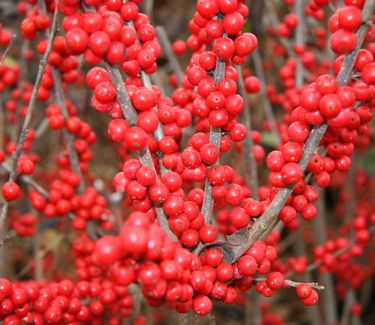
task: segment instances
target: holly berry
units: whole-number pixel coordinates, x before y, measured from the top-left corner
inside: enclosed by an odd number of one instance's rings
[[[13,201],[19,198],[21,192],[19,186],[14,182],[11,181],[4,183],[2,187],[2,194],[5,200],[9,202],[12,201]]]

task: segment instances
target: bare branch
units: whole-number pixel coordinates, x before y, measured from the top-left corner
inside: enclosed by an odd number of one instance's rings
[[[236,259],[243,255],[244,252],[256,241],[264,234],[271,231],[277,223],[278,219],[278,214],[287,201],[295,186],[289,186],[280,190],[264,213],[262,215],[254,224],[249,234],[247,242],[240,246],[233,248]],[[375,2],[366,2],[363,12],[364,22],[358,30],[356,34],[357,38],[357,43],[355,49],[345,57],[344,62],[337,78],[339,86],[345,86],[348,82],[356,59],[359,51],[362,46],[368,27],[368,23],[372,18],[373,13],[375,9]],[[303,149],[303,156],[299,164],[302,170],[305,171],[308,163],[309,162],[325,133],[328,127],[326,123],[320,126],[314,127],[311,131]]]
[[[106,62],[106,67],[109,72],[112,82],[116,88],[116,95],[122,111],[125,118],[130,126],[136,126],[137,117],[137,113],[130,99],[122,78],[121,73],[117,68],[110,65]],[[176,236],[171,230],[169,226],[168,220],[166,216],[162,207],[155,206],[155,208],[158,220],[161,227],[172,240],[177,240]],[[138,156],[140,161],[143,166],[147,166],[153,168],[156,174],[155,167],[153,163],[152,156],[147,145],[145,149],[140,150]]]
[[[208,224],[212,223],[212,213],[214,202],[212,195],[213,188],[207,177],[205,183],[205,187],[204,198],[202,207],[201,211],[204,217],[205,223]],[[221,132],[221,128],[210,127],[209,142],[214,145],[219,149],[220,149]],[[217,85],[224,77],[225,73],[225,61],[218,59],[216,65],[214,76],[214,80]]]
[[[74,136],[69,133],[64,129],[63,133],[66,141],[70,159],[70,163],[73,170],[76,174],[80,176],[80,181],[78,189],[78,193],[82,194],[84,190],[84,179],[80,167],[79,158],[77,153],[74,147]],[[52,72],[56,101],[58,105],[61,109],[64,120],[67,121],[69,117],[69,114],[66,105],[62,87],[61,75],[59,70],[53,67]]]
[[[258,48],[252,54],[253,64],[254,62],[255,73],[259,80],[261,84],[261,93],[264,110],[265,115],[270,127],[273,134],[276,140],[278,146],[281,142],[280,136],[277,128],[276,121],[271,104],[266,93],[266,79],[265,74],[263,68],[263,64]]]
[[[247,94],[245,89],[242,72],[242,68],[238,65],[236,68],[238,75],[238,93],[243,97],[244,103],[244,110],[242,114],[243,119],[248,132],[243,144],[244,144],[243,153],[245,158],[246,164],[246,170],[249,176],[249,182],[253,197],[257,200],[259,199],[258,194],[258,175],[256,161],[254,155],[254,145],[252,137],[252,127],[251,118],[250,107]]]
[[[172,48],[171,43],[167,34],[163,26],[156,26],[157,35],[163,50],[163,52],[167,58],[172,69],[176,77],[178,87],[182,87],[183,73],[181,67],[177,58]]]
[[[46,198],[48,197],[48,193],[45,189],[29,176],[25,175],[21,175],[20,178],[24,183],[29,185],[32,187],[39,193]],[[5,163],[1,164],[1,167],[8,172],[11,172],[11,168],[8,164],[4,162]]]
[[[14,181],[16,178],[16,171],[19,159],[22,153],[27,135],[29,130],[33,111],[36,105],[38,91],[40,87],[42,77],[44,73],[47,63],[48,58],[51,51],[54,38],[56,33],[57,27],[58,10],[57,6],[56,6],[47,46],[43,57],[40,62],[38,71],[29,103],[19,139],[17,144],[17,148],[13,156],[10,174],[9,177],[9,181]],[[5,202],[2,208],[0,218],[0,230],[2,231],[4,227],[6,217],[9,203]]]
[[[323,290],[326,288],[318,283],[314,282],[304,283],[306,282],[300,282],[289,280],[284,280],[285,286],[293,287],[297,287],[301,284],[306,284],[313,288],[317,290]],[[266,278],[254,278],[253,280],[256,282],[265,282],[266,280]]]
[[[306,27],[304,21],[305,20],[304,15],[304,1],[302,0],[296,0],[295,7],[296,14],[298,18],[298,24],[296,29],[295,40],[295,46],[299,45],[304,47],[305,45],[305,37]],[[296,88],[300,88],[303,84],[303,70],[304,68],[300,56],[297,57],[296,74]]]
[[[8,54],[13,44],[14,40],[17,37],[15,36],[17,35],[13,34],[11,39],[5,50],[2,55],[0,59],[0,68],[3,65],[4,61]]]

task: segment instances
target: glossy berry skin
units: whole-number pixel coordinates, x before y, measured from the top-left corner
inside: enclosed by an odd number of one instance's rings
[[[245,56],[251,54],[257,47],[258,43],[256,38],[253,34],[249,33],[245,33],[235,39],[235,51],[237,55],[241,56]],[[253,84],[251,88],[252,88],[252,92],[257,92],[259,85],[260,84]],[[251,77],[248,77],[247,80],[247,87],[246,85],[247,91],[249,88],[249,82]]]
[[[114,119],[109,123],[108,128],[108,133],[111,140],[116,142],[120,142],[124,141],[126,132],[128,128],[128,126],[127,122],[123,119]]]
[[[234,43],[230,38],[224,37],[215,40],[213,46],[212,50],[219,58],[224,59],[228,59],[232,57],[234,55],[235,51],[235,47]]]
[[[203,225],[200,229],[199,234],[202,241],[206,243],[214,242],[215,241],[217,237],[218,231],[214,226],[207,225]]]
[[[282,273],[278,272],[271,272],[267,277],[266,284],[267,282],[268,287],[272,289],[273,290],[278,290],[284,286],[284,277]]]
[[[9,202],[9,201],[13,201],[17,199],[20,195],[20,189],[18,185],[14,182],[7,182],[3,184],[2,189],[2,194],[5,200]]]
[[[133,150],[138,150],[142,149],[146,146],[147,142],[147,140],[146,133],[141,129],[137,127],[133,127],[133,128],[128,129],[125,135],[125,141],[128,147]]]
[[[69,30],[66,35],[66,42],[67,48],[71,53],[76,55],[79,54],[83,53],[83,52],[87,47],[89,40],[88,34],[82,29],[80,28],[74,28],[70,30]]]
[[[366,82],[367,84],[374,85],[375,83],[375,63],[369,63],[364,66],[362,70],[362,80]]]
[[[88,45],[91,51],[96,55],[100,57],[102,57],[106,55],[110,47],[111,43],[111,41],[108,35],[103,31],[96,31],[90,35],[89,42],[88,40]]]
[[[60,0],[58,4],[65,36],[60,35],[55,38],[38,94],[39,101],[51,101],[45,112],[50,129],[68,132],[77,156],[80,173],[76,174],[68,142],[61,136],[61,150],[56,150],[56,165],[51,168],[36,168],[44,157],[34,152],[35,131],[30,129],[17,167],[18,179],[32,173],[43,182],[47,195],[30,188],[23,195],[42,218],[29,214],[23,215],[18,207],[10,207],[7,227],[21,237],[34,236],[36,230],[43,231],[44,218],[75,216],[69,222],[75,233],[70,253],[74,258],[74,280],[59,281],[66,275],[59,272],[50,275],[53,281],[16,281],[0,280],[0,318],[6,324],[61,324],[119,324],[121,319],[132,316],[137,307],[132,287],[137,285],[146,303],[153,307],[165,306],[180,313],[194,312],[202,317],[212,311],[212,301],[227,303],[242,303],[247,291],[254,285],[257,292],[269,298],[281,289],[290,290],[291,282],[283,278],[288,274],[303,274],[311,265],[320,265],[316,272],[333,272],[340,302],[344,298],[345,288],[360,288],[373,271],[366,259],[371,242],[371,227],[375,220],[366,191],[373,186],[371,177],[361,168],[354,173],[353,183],[358,193],[351,221],[342,218],[350,194],[343,191],[354,150],[363,152],[372,144],[371,123],[374,106],[375,65],[374,16],[362,23],[362,11],[366,0],[344,0],[342,8],[330,13],[330,0],[312,0],[303,7],[305,23],[293,11],[296,0],[279,1],[281,25],[267,26],[261,46],[265,56],[262,63],[268,84],[261,84],[254,74],[258,66],[239,68],[258,47],[258,38],[242,29],[250,13],[244,0],[196,0],[196,11],[189,22],[187,40],[177,40],[172,47],[175,54],[190,56],[183,74],[167,68],[168,48],[160,61],[162,49],[149,17],[141,13],[141,0],[84,0],[89,9],[87,13],[77,0]],[[92,90],[91,106],[98,112],[109,114],[107,134],[117,155],[113,161],[113,179],[98,179],[91,162],[95,153],[96,130],[82,119],[85,115],[70,99],[70,90],[81,87],[86,69],[81,69],[81,58],[94,67],[86,73],[86,86]],[[318,187],[328,187],[332,183],[330,206],[336,217],[334,224],[327,222],[327,242],[303,256],[277,256],[286,234],[317,216]],[[17,62],[10,64],[5,60],[0,69],[0,91],[5,93],[4,104],[6,121],[10,127],[26,114],[26,108],[31,99],[33,85],[23,81]],[[46,1],[48,15],[41,13],[34,0],[19,3],[18,12],[25,17],[20,29],[25,39],[37,39],[36,54],[45,54],[48,42],[41,34],[49,25],[54,2]],[[268,143],[267,134],[272,128],[266,119],[255,126],[259,131],[250,131],[242,113],[247,109],[255,111],[258,107],[244,107],[265,95],[277,111],[275,124],[280,137],[280,143]],[[259,239],[232,259],[220,243],[255,230]],[[253,154],[258,171],[268,168],[257,189],[247,179],[252,173],[236,163]],[[306,307],[318,303],[318,293],[306,284],[300,284],[296,290],[298,297]],[[55,70],[60,72],[68,118],[60,106],[54,103]],[[18,147],[7,127],[4,137],[4,150],[0,152],[0,163],[7,161]],[[301,22],[307,24],[308,43],[285,48],[283,42],[298,33]],[[283,203],[272,216],[272,225],[281,220],[287,231],[271,230],[261,224],[280,197]],[[345,86],[338,85],[337,79],[352,56],[347,53],[360,46],[358,58],[352,63]],[[262,323],[278,324],[283,322],[264,303],[262,310]],[[151,76],[158,69],[165,69],[166,88],[154,85]],[[2,189],[5,200],[13,200],[22,194],[5,183]],[[0,28],[0,45],[5,49],[10,43],[12,34]],[[304,225],[304,239],[311,247],[317,232]],[[362,45],[357,43],[356,30],[369,29]],[[55,258],[53,251],[43,258],[43,266],[48,268]],[[21,264],[28,256],[21,249],[12,253]],[[328,43],[337,55],[336,60],[324,55]],[[138,315],[132,322],[137,325],[146,324],[145,316]],[[155,323],[164,323],[161,309],[155,313]],[[322,136],[312,149],[310,136]],[[207,202],[214,222],[207,222]],[[316,131],[318,126],[328,126],[324,135]],[[358,306],[352,306],[351,314],[360,313]],[[305,163],[303,157],[312,157],[305,169]],[[23,59],[32,62],[30,54]],[[314,182],[308,182],[310,171]],[[303,71],[302,83],[297,82]],[[329,19],[328,29],[323,25]],[[353,244],[348,236],[352,232]]]
[[[251,276],[257,273],[258,265],[256,259],[252,256],[246,255],[242,257],[241,257],[238,262],[238,271],[244,276]]]
[[[273,172],[277,172],[281,171],[282,167],[284,166],[285,162],[282,152],[274,150],[275,151],[270,152],[267,157],[266,164],[268,168],[269,169]]]
[[[354,31],[359,27],[362,21],[362,17],[360,9],[354,6],[346,6],[344,7],[339,9],[338,12],[338,21],[341,27],[345,29],[345,30]]]
[[[244,20],[241,14],[237,12],[233,12],[225,16],[222,23],[223,25],[224,31],[231,35],[236,35],[241,32],[242,29],[244,25]]]
[[[121,255],[121,245],[118,239],[118,238],[110,236],[105,236],[101,238],[100,239],[96,244],[96,252],[98,256],[98,260],[102,263],[106,264],[110,264],[113,263],[119,259]]]
[[[200,295],[193,299],[193,303],[192,308],[195,313],[202,316],[206,315],[211,311],[212,307],[212,303],[210,299],[206,296]]]
[[[296,291],[298,297],[302,299],[305,299],[309,297],[312,293],[312,289],[309,285],[305,284],[301,284],[297,286]]]
[[[95,97],[100,103],[104,104],[112,102],[115,98],[116,94],[116,90],[114,86],[109,81],[105,81],[100,83],[95,87],[94,94],[95,92]]]
[[[309,306],[315,305],[318,301],[318,297],[319,299],[317,292],[314,290],[313,289],[310,296],[306,298],[301,300],[304,305]]]
[[[343,30],[345,29],[340,29],[337,31],[331,36],[330,41],[330,46],[333,51],[338,54],[346,54],[353,50],[355,46],[356,40],[356,36],[354,32]]]
[[[286,163],[281,170],[281,176],[284,183],[288,185],[292,184],[296,184],[303,176],[303,174],[302,170],[298,164],[294,163]]]
[[[295,142],[288,142],[283,146],[282,151],[283,157],[286,162],[298,162],[302,157],[302,146],[299,144]]]
[[[207,164],[212,164],[216,162],[219,156],[220,152],[218,148],[214,145],[209,143],[207,143],[200,148],[200,154],[203,162],[204,162]]]
[[[217,14],[219,10],[219,6],[216,0],[206,0],[204,1],[197,1],[197,10],[201,16],[207,19],[211,19],[212,18]]]
[[[334,117],[338,115],[339,114],[342,107],[340,100],[338,96],[334,94],[327,94],[320,99],[319,104],[319,108],[322,115],[329,119]]]

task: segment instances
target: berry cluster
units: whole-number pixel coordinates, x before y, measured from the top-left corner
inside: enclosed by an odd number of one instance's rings
[[[245,27],[250,11],[243,0],[197,0],[194,14],[188,24],[190,35],[164,49],[150,18],[141,12],[140,0],[80,0],[42,1],[28,0],[18,5],[18,14],[23,17],[20,27],[23,39],[35,42],[35,53],[43,56],[35,86],[28,81],[24,68],[33,58],[34,51],[23,50],[23,65],[5,63],[0,66],[0,94],[4,104],[5,127],[1,137],[0,157],[3,204],[1,208],[1,246],[13,237],[3,235],[4,225],[12,229],[22,243],[54,227],[60,232],[73,228],[73,234],[63,238],[72,264],[67,273],[51,269],[59,252],[52,251],[29,264],[36,276],[50,267],[49,280],[11,282],[0,278],[0,319],[6,324],[120,324],[123,317],[131,317],[133,324],[146,324],[146,318],[138,313],[141,298],[152,307],[166,306],[180,313],[193,312],[201,317],[212,312],[214,303],[243,304],[248,290],[270,297],[283,288],[295,287],[297,296],[305,306],[317,305],[319,284],[289,281],[293,275],[315,270],[334,274],[339,301],[351,290],[357,290],[375,271],[371,249],[371,227],[375,222],[375,212],[366,189],[374,190],[374,180],[363,171],[355,173],[356,195],[350,196],[352,157],[368,148],[372,141],[371,126],[374,106],[375,68],[374,6],[370,2],[349,0],[329,18],[328,28],[332,35],[322,25],[328,0],[312,0],[304,9],[305,15],[315,18],[309,42],[300,41],[301,25],[306,23],[298,10],[299,0],[284,0],[289,10],[279,23],[273,11],[263,46],[272,49],[272,61],[267,54],[263,63],[257,37]],[[163,69],[161,55],[184,55],[192,51],[183,74],[175,69],[169,76],[170,87],[164,87],[157,72]],[[303,225],[308,221],[323,215],[324,191],[333,197],[328,208],[332,228],[313,230]],[[284,258],[288,249],[282,239],[295,229],[300,231],[307,248]],[[114,167],[104,181],[95,173],[94,158],[114,161]],[[268,306],[262,305],[263,324],[284,324],[280,318],[270,313]],[[259,97],[263,102],[268,120],[258,119],[251,129]],[[11,34],[0,27],[0,46],[11,46]],[[363,307],[355,301],[350,308],[351,315],[360,315]],[[117,154],[106,159],[107,152],[98,148],[104,143]],[[249,57],[255,59],[255,70],[243,67]],[[56,24],[57,10],[62,16],[62,29],[54,30]],[[337,57],[324,59],[327,44]],[[262,74],[275,70],[275,78],[267,81]],[[90,110],[75,96],[85,94]],[[14,255],[26,260],[28,252],[18,251]],[[43,141],[50,145],[44,152],[37,146]],[[274,119],[271,106],[282,109]],[[271,132],[278,141],[266,141]],[[53,130],[52,141],[43,135]],[[247,160],[244,168],[237,160]],[[356,199],[352,207],[347,204],[351,199]],[[51,156],[52,164],[43,160]]]

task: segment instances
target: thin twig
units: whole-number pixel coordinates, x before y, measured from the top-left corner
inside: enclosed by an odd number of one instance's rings
[[[17,237],[17,233],[12,229],[13,230],[8,231],[6,235],[4,237],[2,241],[0,241],[0,246],[4,246],[5,245],[8,240],[9,242],[9,240],[14,238]]]
[[[34,264],[34,258],[33,260],[27,263],[24,268],[20,270],[20,271],[15,277],[16,279],[20,279],[28,273],[32,268]],[[57,235],[54,240],[53,244],[50,246],[56,246],[60,244],[65,237],[65,235]],[[46,248],[39,252],[39,257],[42,259],[51,251],[47,248]]]
[[[350,288],[347,293],[345,298],[344,303],[342,314],[340,320],[340,324],[343,325],[347,325],[351,322],[349,322],[350,316],[350,312],[351,306],[355,303],[356,299],[354,290],[351,288]]]
[[[244,315],[244,320],[243,324],[246,325],[261,325],[262,323],[262,311],[261,307],[262,299],[262,295],[258,294],[259,293],[254,290],[249,290],[246,294],[246,299]]]
[[[295,46],[305,46],[305,34],[307,29],[304,14],[304,0],[296,0],[295,5],[295,11],[298,18],[298,24],[296,29],[295,38]],[[294,244],[294,249],[298,256],[306,256],[307,250],[306,243],[304,239],[302,234],[303,228],[303,223],[297,231],[297,235],[296,240]],[[295,76],[296,88],[299,89],[303,86],[304,68],[300,55],[296,57],[296,74]],[[315,305],[308,309],[308,316],[310,320],[311,324],[318,325],[322,323],[322,317],[319,311],[318,305]],[[326,296],[331,294],[332,288],[332,283],[328,281],[323,282],[326,288],[323,293]],[[313,277],[311,272],[305,272],[301,277],[304,282],[311,282]],[[335,305],[335,300],[328,303],[324,303],[325,310],[330,312],[332,311],[331,307]],[[325,232],[325,227],[321,231]],[[308,182],[306,175],[305,181]]]
[[[34,86],[30,100],[27,110],[24,122],[19,139],[17,144],[17,148],[13,156],[11,170],[9,176],[9,181],[13,182],[16,178],[16,171],[19,159],[22,153],[30,125],[32,114],[36,105],[38,91],[40,87],[42,77],[44,73],[47,63],[48,58],[51,51],[53,42],[56,32],[57,28],[58,6],[56,6],[54,14],[51,28],[47,46],[43,57],[40,62],[38,71]],[[5,202],[2,207],[0,219],[0,230],[3,230],[6,218],[8,208],[8,204],[9,203]]]
[[[202,207],[201,211],[203,215],[206,224],[210,224],[212,221],[212,214],[214,202],[212,195],[213,187],[207,176],[205,183],[205,187],[204,198]],[[217,85],[224,77],[225,73],[225,61],[218,59],[216,65],[214,76],[214,80]],[[220,150],[221,128],[211,127],[209,137],[209,142],[214,145]]]
[[[154,6],[154,0],[146,0],[145,3],[145,13],[150,19],[150,20],[152,19],[152,15]]]
[[[295,38],[295,46],[305,46],[305,34],[306,30],[304,12],[304,1],[302,0],[296,0],[295,5],[295,11],[298,18],[298,24],[296,29]],[[296,89],[300,88],[303,84],[303,69],[304,69],[302,61],[300,56],[297,57],[296,71],[296,75],[295,79],[296,81]]]
[[[307,256],[307,251],[306,242],[302,235],[303,229],[303,225],[296,230],[295,241],[293,247],[293,249],[295,256]],[[313,305],[308,308],[307,313],[308,318],[311,325],[320,325],[322,321],[318,305]],[[307,283],[314,282],[313,277],[311,272],[306,272],[301,275],[297,275],[298,279],[301,279],[302,283]],[[324,292],[325,293],[326,289]]]
[[[65,127],[63,133],[66,141],[69,154],[70,162],[71,166],[73,170],[80,178],[80,182],[78,187],[78,191],[81,195],[84,190],[84,179],[81,171],[78,154],[74,147],[74,137],[72,134],[68,133]],[[61,75],[59,70],[53,67],[52,73],[54,84],[54,88],[56,101],[58,105],[61,109],[63,117],[65,122],[68,120],[69,116],[65,101],[65,97],[63,93]]]
[[[48,198],[48,192],[40,185],[33,179],[29,176],[25,175],[21,175],[20,178],[25,184],[29,185],[34,188],[37,192],[41,194],[43,197]],[[5,161],[2,165],[1,163],[1,167],[8,172],[12,171],[11,170],[11,168]]]
[[[243,245],[234,247],[233,249],[236,259],[243,255],[244,252],[257,240],[266,232],[272,230],[277,223],[279,212],[286,203],[295,186],[289,186],[280,190],[262,216],[256,221],[251,230],[247,242]],[[375,1],[371,2],[367,1],[363,11],[364,22],[358,30],[356,34],[357,38],[357,43],[355,49],[345,57],[342,67],[338,75],[337,80],[339,87],[345,86],[348,82],[356,59],[359,51],[362,46],[366,34],[368,29],[369,22],[372,18],[373,13],[375,9]],[[311,131],[303,149],[303,156],[299,164],[300,168],[305,171],[307,166],[326,131],[328,127],[326,123],[320,126],[314,127]]]
[[[163,52],[167,58],[169,62],[170,66],[174,73],[176,77],[177,85],[177,87],[182,87],[183,72],[182,71],[181,67],[177,58],[172,48],[171,43],[167,34],[163,26],[156,26],[157,35],[163,50]]]
[[[303,283],[305,282],[299,282],[285,279],[284,282],[285,286],[293,287],[297,287],[301,284],[306,284],[313,288],[317,290],[324,290],[325,288],[325,287],[315,282]],[[253,281],[256,282],[265,282],[266,280],[266,278],[253,278]]]
[[[5,142],[4,143],[5,135],[5,110],[3,104],[3,98],[1,94],[0,97],[0,150],[4,150],[4,146]]]
[[[263,64],[261,56],[257,48],[252,54],[253,64],[254,62],[255,73],[259,80],[261,84],[261,88],[260,93],[262,100],[265,115],[270,127],[272,133],[276,140],[276,146],[278,146],[281,142],[280,136],[277,127],[275,116],[273,112],[272,106],[268,98],[266,91],[266,84],[267,86],[265,74],[263,68]]]
[[[258,192],[258,175],[256,161],[254,155],[254,145],[252,137],[252,127],[251,118],[250,107],[247,95],[244,84],[241,65],[236,67],[238,75],[238,90],[239,94],[243,97],[244,103],[244,110],[242,114],[243,119],[248,132],[243,144],[244,145],[243,152],[245,158],[246,164],[246,170],[248,174],[248,178],[253,198],[259,201]]]
[[[357,153],[355,152],[352,159],[352,164],[345,182],[343,189],[344,193],[348,196],[344,206],[344,222],[350,222],[355,214],[357,199],[354,194],[352,190],[355,185],[355,179],[357,163]],[[348,288],[346,294],[344,303],[344,307],[341,314],[340,320],[340,324],[347,325],[350,317],[350,308],[356,299],[356,294],[353,288]],[[349,235],[349,236],[354,241],[354,229],[351,229]]]
[[[43,118],[43,119],[38,126],[35,131],[35,138],[38,139],[43,135],[44,135],[46,131],[47,131],[49,126],[48,119],[49,118]]]
[[[265,1],[265,2],[267,9],[268,14],[272,25],[276,28],[280,25],[279,19],[278,19],[276,11],[274,2],[271,0],[267,1]],[[278,39],[286,50],[289,57],[295,57],[295,54],[293,50],[292,46],[286,38],[282,37],[278,37]]]
[[[338,250],[334,253],[333,254],[334,257],[338,257],[344,254],[345,253],[352,247],[356,244],[356,241],[355,240],[351,240],[348,244],[339,250]],[[318,261],[311,264],[306,267],[306,272],[308,272],[313,271],[317,269],[322,265],[322,261]],[[369,230],[370,235],[375,233],[375,226],[372,226]],[[286,274],[289,276],[293,274],[293,272],[290,272]]]
[[[33,249],[35,265],[34,270],[34,278],[36,281],[40,281],[43,277],[44,269],[43,262],[43,258],[41,248],[41,235],[39,229],[36,229],[33,238]]]
[[[337,324],[337,304],[336,300],[334,282],[331,274],[326,272],[319,274],[320,283],[321,282],[325,285],[326,289],[323,294],[323,308],[324,312],[323,315],[325,316],[327,325],[333,325]],[[324,191],[320,189],[317,205],[318,214],[313,223],[314,231],[314,242],[315,246],[323,245],[326,241],[326,226],[327,212],[324,203]]]
[[[147,88],[148,89],[152,90],[152,85],[150,77],[147,73],[142,70],[141,71],[140,73],[143,86]],[[154,135],[157,141],[159,141],[164,138],[164,133],[161,122],[160,124],[159,122],[156,131],[155,129]],[[159,160],[159,165],[162,176],[163,175],[168,171],[161,162],[163,155],[161,152],[158,152]],[[124,24],[130,26],[135,29],[135,27],[133,21],[128,21]],[[137,37],[137,43],[140,43],[139,39]],[[151,4],[153,7],[153,2]],[[154,109],[157,111],[157,108]]]
[[[4,61],[8,54],[13,44],[14,40],[17,37],[15,36],[17,35],[13,34],[10,41],[2,55],[0,59],[0,68],[3,65]]]
[[[148,74],[143,71],[141,71],[141,79],[144,86],[145,87],[151,90],[152,90],[152,83],[150,78]],[[159,124],[154,132],[155,139],[158,141],[162,140],[164,137],[164,131],[161,123],[157,123]],[[163,157],[163,153],[162,152],[158,152],[159,162],[159,164],[161,175],[164,175],[170,170],[166,168],[165,167],[161,161]],[[157,112],[157,106],[153,109]]]
[[[122,78],[121,73],[118,68],[112,66],[106,63],[106,67],[109,72],[112,82],[116,88],[116,93],[117,99],[119,103],[124,116],[130,126],[135,126],[137,119],[137,113],[130,99]],[[169,226],[168,220],[164,212],[162,207],[155,206],[155,208],[158,220],[161,227],[172,240],[177,240],[176,236],[171,230]],[[140,150],[138,156],[140,161],[142,165],[150,167],[155,170],[155,167],[148,147],[147,145],[144,149]]]

